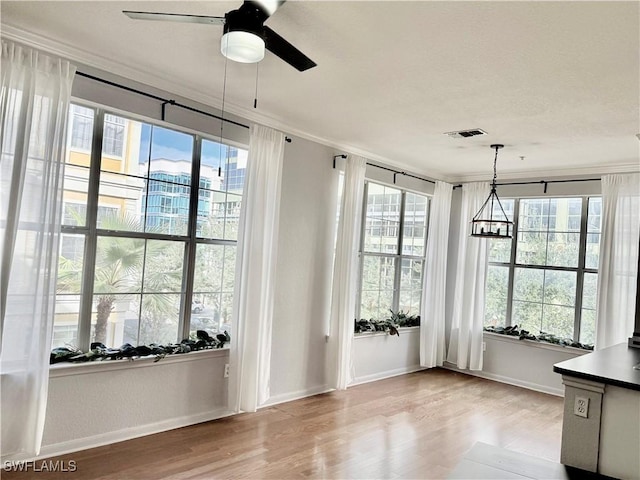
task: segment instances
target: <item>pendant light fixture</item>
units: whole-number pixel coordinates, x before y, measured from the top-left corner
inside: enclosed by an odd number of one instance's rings
[[[493,144],[490,148],[495,149],[494,166],[494,174],[490,193],[480,209],[471,221],[472,227],[471,236],[489,238],[512,238],[513,222],[509,220],[498,197],[496,190],[496,184],[497,176],[496,169],[498,150],[505,146],[501,144]]]

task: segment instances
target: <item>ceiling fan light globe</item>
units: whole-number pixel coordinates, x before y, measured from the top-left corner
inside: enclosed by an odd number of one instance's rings
[[[264,58],[265,52],[265,42],[260,36],[246,31],[231,31],[224,34],[221,41],[221,53],[230,60],[242,63],[255,63],[260,61]]]

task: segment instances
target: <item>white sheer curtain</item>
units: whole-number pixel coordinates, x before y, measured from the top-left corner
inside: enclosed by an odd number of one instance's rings
[[[487,240],[469,236],[471,229],[470,222],[488,196],[490,191],[489,182],[463,184],[458,254],[451,333],[447,358],[448,362],[456,364],[459,369],[482,370],[482,342],[484,315],[485,288],[488,256]]]
[[[66,121],[75,67],[68,62],[51,57],[2,39],[2,59],[0,113],[1,126],[0,237],[2,254],[1,277],[1,337],[0,372],[1,378],[2,460],[34,457],[39,453],[44,427],[48,387],[49,361],[54,314],[56,273],[62,200],[62,186]]]
[[[447,258],[451,203],[453,188],[451,184],[438,181],[435,186],[434,195],[431,202],[426,255],[425,272],[421,304],[420,349],[420,365],[429,368],[443,365],[445,354],[445,308],[446,286]]]
[[[595,347],[599,349],[626,342],[633,335],[637,279],[638,254],[640,238],[640,174],[617,174],[602,176],[602,201],[601,234],[598,279],[597,310],[597,317]]]
[[[260,125],[253,125],[251,129],[248,159],[245,177],[245,192],[240,218],[236,274],[237,278],[233,313],[235,333],[232,337],[230,356],[231,372],[229,386],[229,406],[235,411],[253,412],[270,397],[270,369],[275,278],[277,251],[281,180],[285,137],[282,133]]]
[[[366,159],[358,156],[349,155],[346,162],[344,186],[336,246],[332,291],[329,367],[329,383],[332,388],[345,390],[354,377],[352,358],[352,351],[358,279],[358,259],[366,165]]]

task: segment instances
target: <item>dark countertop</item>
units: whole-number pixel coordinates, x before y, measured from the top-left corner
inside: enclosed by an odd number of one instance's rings
[[[631,348],[625,343],[610,347],[555,364],[553,368],[554,372],[564,375],[571,376],[640,391],[640,370],[633,369],[634,365],[640,364],[640,348]]]

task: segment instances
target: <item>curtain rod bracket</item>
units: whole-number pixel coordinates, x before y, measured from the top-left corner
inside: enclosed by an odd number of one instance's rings
[[[345,154],[340,154],[338,155],[334,155],[333,158],[333,169],[337,168],[336,167],[336,160],[337,158],[341,158],[346,159],[347,157],[347,155]]]

